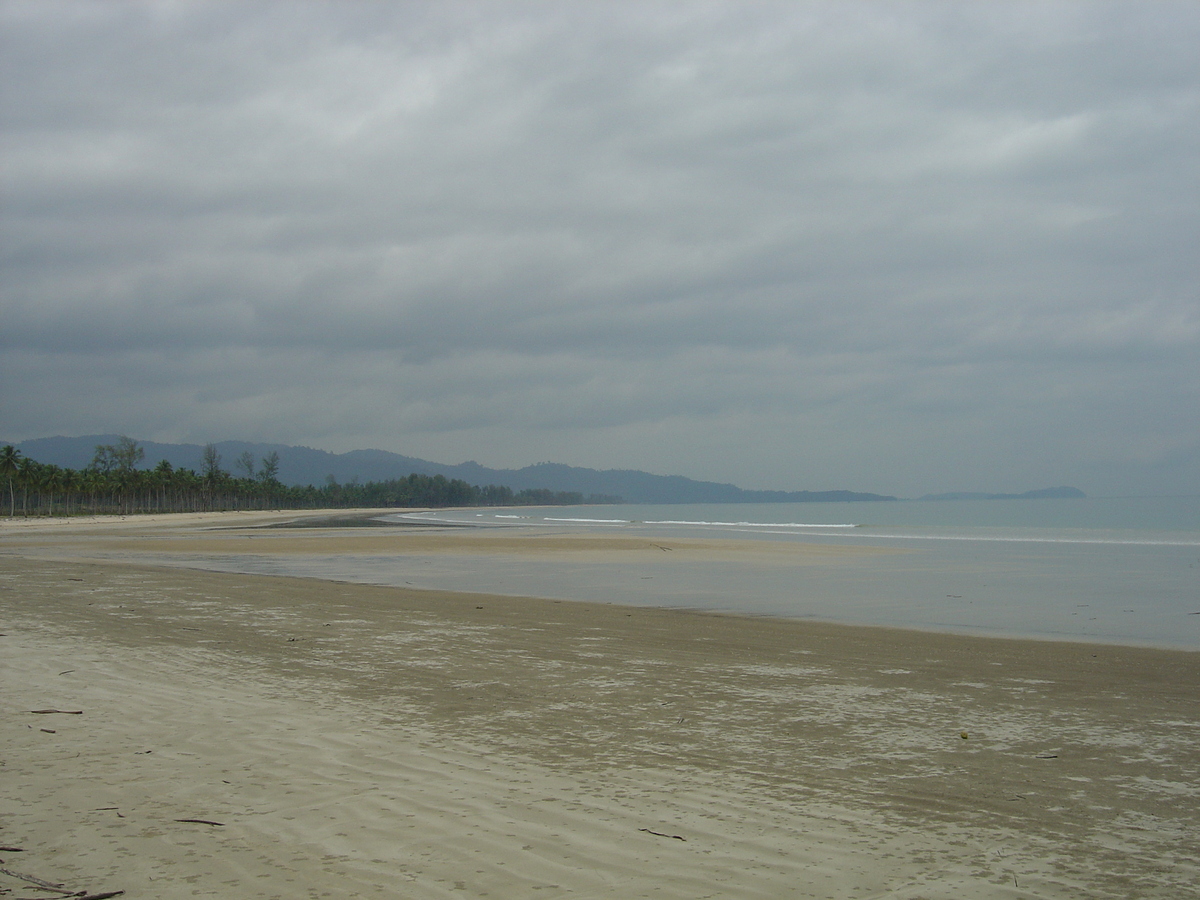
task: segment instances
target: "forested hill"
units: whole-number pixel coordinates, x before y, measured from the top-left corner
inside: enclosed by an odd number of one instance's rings
[[[474,462],[447,465],[379,450],[361,450],[337,454],[305,447],[231,441],[215,443],[225,468],[235,471],[236,461],[247,452],[256,460],[273,453],[278,453],[278,480],[285,485],[325,485],[330,475],[340,483],[383,481],[405,477],[412,473],[458,479],[474,485],[504,485],[514,490],[541,489],[618,497],[629,503],[689,503],[895,500],[895,497],[843,490],[827,491],[772,491],[744,490],[733,485],[693,480],[682,476],[662,476],[634,470],[596,470],[546,462],[518,469],[491,469]],[[117,435],[93,435],[78,437],[53,437],[14,443],[21,454],[45,463],[81,470],[91,462],[97,446],[113,444],[121,438]],[[205,447],[197,444],[171,444],[137,441],[146,453],[140,467],[152,468],[165,459],[175,466],[200,471]]]

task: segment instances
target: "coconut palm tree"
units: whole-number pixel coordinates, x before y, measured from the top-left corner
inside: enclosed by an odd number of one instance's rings
[[[0,448],[0,477],[7,479],[10,498],[10,517],[15,517],[15,479],[17,475],[22,454],[10,444]]]
[[[161,511],[170,511],[167,499],[168,491],[174,480],[174,469],[169,460],[163,458],[152,471],[152,483],[158,490],[158,504]]]
[[[39,489],[47,500],[48,515],[52,517],[54,513],[54,496],[62,490],[62,469],[56,465],[46,464],[39,474],[38,483]]]
[[[67,468],[61,471],[61,488],[64,494],[64,514],[69,516],[71,513],[71,501],[80,484],[81,478],[80,473],[73,469]]]
[[[88,495],[90,514],[96,514],[98,510],[97,503],[97,494],[103,489],[103,478],[98,472],[90,468],[86,468],[80,472],[80,490]]]
[[[23,488],[23,516],[28,516],[28,503],[30,486],[35,486],[35,480],[40,470],[40,464],[28,457],[22,457],[18,462],[18,468],[17,479]]]

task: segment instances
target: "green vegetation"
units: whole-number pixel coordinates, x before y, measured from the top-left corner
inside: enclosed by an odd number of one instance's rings
[[[531,488],[517,492],[503,485],[474,486],[462,480],[414,473],[406,477],[378,482],[339,484],[331,475],[323,486],[287,486],[278,481],[279,453],[273,452],[256,463],[246,452],[235,463],[244,474],[238,478],[221,468],[222,460],[214,445],[205,446],[200,472],[174,467],[165,459],[152,469],[137,469],[145,452],[134,440],[124,437],[112,445],[98,445],[91,463],[81,470],[40,463],[21,455],[11,444],[0,448],[0,488],[6,495],[5,514],[26,516],[281,509],[555,505],[619,502],[619,498]]]

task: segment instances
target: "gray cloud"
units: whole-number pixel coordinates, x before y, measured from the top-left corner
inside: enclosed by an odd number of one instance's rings
[[[369,445],[432,458],[515,465],[551,458],[582,465],[636,467],[774,488],[840,487],[910,493],[957,488],[1012,490],[1069,481],[1093,492],[1200,491],[1200,283],[1194,262],[1200,188],[1200,12],[1190,3],[437,4],[4,3],[0,3],[3,319],[0,342],[4,439],[119,429],[149,439],[263,438],[342,450]]]

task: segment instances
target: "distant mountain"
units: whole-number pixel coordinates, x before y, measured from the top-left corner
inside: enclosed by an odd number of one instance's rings
[[[921,500],[941,501],[946,500],[996,500],[1019,499],[1081,499],[1086,498],[1086,494],[1077,488],[1064,486],[1033,490],[1018,494],[998,494],[967,492],[953,492],[922,496]]]
[[[305,447],[233,441],[215,443],[222,458],[222,468],[237,475],[236,460],[248,450],[257,462],[273,451],[279,454],[279,481],[291,485],[323,484],[330,475],[341,483],[379,481],[399,478],[414,473],[460,479],[475,485],[501,484],[518,491],[528,488],[616,496],[629,503],[674,503],[892,501],[896,497],[842,490],[816,492],[747,490],[728,484],[692,480],[682,476],[661,476],[635,470],[597,470],[547,462],[518,469],[491,469],[472,461],[451,466],[379,450],[360,450],[337,454]],[[50,437],[14,444],[22,454],[38,461],[76,469],[89,465],[98,444],[115,444],[119,435],[93,435],[78,437]],[[196,444],[168,444],[139,441],[146,454],[141,467],[152,468],[165,458],[174,466],[200,470],[204,446]]]

